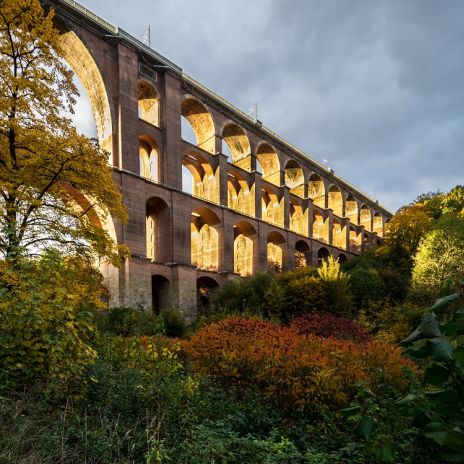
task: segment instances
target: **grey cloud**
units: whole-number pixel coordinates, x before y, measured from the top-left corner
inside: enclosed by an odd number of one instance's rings
[[[140,38],[149,22],[153,32],[153,47],[181,66],[185,71],[245,111],[257,100],[259,104],[259,117],[263,123],[318,159],[328,158],[338,174],[368,193],[375,193],[380,202],[393,209],[411,201],[423,191],[451,188],[455,183],[463,183],[464,165],[463,147],[464,137],[464,30],[462,23],[464,4],[459,0],[440,2],[432,0],[413,0],[406,2],[398,0],[330,0],[246,0],[172,0],[165,2],[139,0],[132,6],[120,0],[82,0],[85,5]]]

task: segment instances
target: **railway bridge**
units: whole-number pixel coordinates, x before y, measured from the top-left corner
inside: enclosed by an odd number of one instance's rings
[[[105,225],[117,241],[128,245],[132,256],[117,269],[105,264],[103,268],[112,306],[125,305],[158,311],[177,306],[192,320],[207,303],[209,293],[226,280],[270,269],[277,271],[318,264],[330,254],[343,261],[378,243],[383,236],[385,224],[392,215],[387,209],[324,166],[186,74],[176,65],[121,29],[111,24],[72,0],[43,0],[44,4],[55,9],[57,26],[60,30],[65,58],[85,88],[93,111],[100,145],[108,151],[115,181],[120,187],[129,216],[127,225],[110,220]]]

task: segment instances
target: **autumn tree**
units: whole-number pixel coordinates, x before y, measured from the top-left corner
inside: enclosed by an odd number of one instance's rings
[[[53,24],[54,11],[44,11],[39,0],[0,0],[0,251],[6,259],[15,261],[22,255],[34,255],[49,249],[59,249],[67,254],[106,257],[114,262],[118,261],[118,247],[101,225],[109,214],[124,221],[126,215],[122,202],[122,197],[113,181],[108,163],[108,156],[95,141],[77,133],[66,113],[72,113],[77,91],[72,79],[72,74],[62,58],[59,34]]]

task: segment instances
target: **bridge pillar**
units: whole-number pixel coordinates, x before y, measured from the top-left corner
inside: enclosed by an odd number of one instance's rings
[[[182,189],[182,177],[181,173],[182,159],[181,114],[182,85],[180,79],[167,71],[164,75],[164,92],[165,96],[164,103],[164,123],[163,132],[164,140],[163,163],[164,167],[163,178],[163,183],[180,190]]]

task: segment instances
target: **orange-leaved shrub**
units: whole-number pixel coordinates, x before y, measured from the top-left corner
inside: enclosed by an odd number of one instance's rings
[[[381,384],[386,384],[400,390],[405,389],[404,369],[414,370],[413,362],[402,358],[401,349],[390,344],[372,341],[364,344],[313,335],[300,335],[293,330],[267,322],[239,317],[235,317],[205,326],[188,340],[183,342],[183,350],[191,369],[198,373],[209,377],[226,389],[234,389],[240,394],[251,388],[256,389],[285,409],[298,409],[314,413],[321,405],[332,409],[346,406],[356,393],[357,385],[363,383],[374,391]]]
[[[331,337],[344,340],[351,340],[362,343],[372,340],[372,336],[362,327],[358,324],[347,318],[327,313],[310,312],[296,318],[290,323],[290,328],[300,335],[312,334],[326,338]]]

